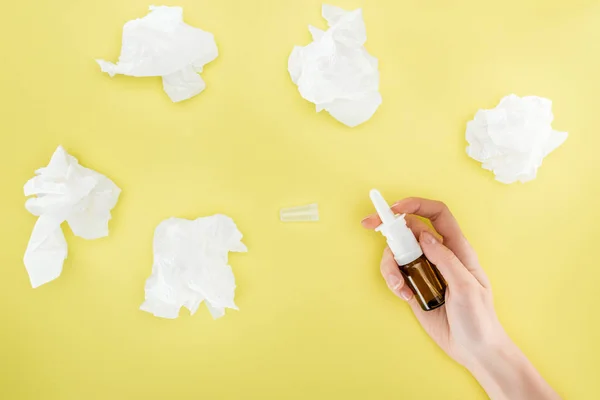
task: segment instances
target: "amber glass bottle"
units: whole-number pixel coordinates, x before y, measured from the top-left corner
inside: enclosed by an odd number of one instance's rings
[[[419,258],[405,265],[398,266],[405,280],[406,284],[410,287],[422,309],[426,311],[430,311],[443,305],[445,301],[445,295],[446,283],[436,267],[422,254]]]
[[[424,255],[413,233],[407,226],[403,215],[396,216],[377,190],[372,190],[370,194],[371,199],[383,223],[376,230],[381,232],[386,237],[388,245],[392,252],[406,283],[413,292],[422,309],[426,311],[430,311],[443,305],[445,301],[445,295],[446,283],[439,271]]]

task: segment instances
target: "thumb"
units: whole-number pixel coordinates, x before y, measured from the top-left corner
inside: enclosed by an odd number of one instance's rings
[[[428,260],[434,264],[451,287],[458,287],[462,286],[468,282],[470,275],[465,267],[452,251],[439,242],[430,232],[423,231],[420,236],[419,241],[424,253]]]

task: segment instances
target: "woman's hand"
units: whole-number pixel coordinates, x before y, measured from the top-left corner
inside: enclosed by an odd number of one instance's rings
[[[448,284],[445,307],[441,307],[432,311],[422,311],[410,288],[406,285],[390,250],[386,248],[381,263],[381,272],[389,288],[397,295],[407,301],[424,329],[447,354],[462,365],[468,366],[480,351],[494,345],[501,345],[507,338],[496,316],[494,308],[489,280],[480,266],[477,256],[467,241],[450,211],[443,203],[426,199],[408,198],[393,205],[392,210],[398,214],[407,214],[406,218],[407,224],[418,239],[425,255],[439,270]],[[377,215],[373,215],[361,221],[364,227],[373,229],[380,225],[381,221]],[[415,216],[416,215],[429,219],[434,227],[435,231]]]
[[[393,205],[392,210],[398,214],[406,214],[407,224],[418,239],[425,255],[438,269],[448,283],[445,296],[445,305],[432,311],[422,311],[412,292],[405,282],[389,248],[384,251],[381,263],[381,272],[388,286],[395,294],[408,302],[416,317],[430,337],[453,359],[471,371],[493,399],[553,399],[558,397],[537,372],[506,334],[498,319],[494,308],[490,282],[480,265],[476,254],[461,231],[457,222],[447,207],[441,202],[417,198],[407,198]],[[376,214],[363,219],[362,224],[365,228],[374,229],[382,223]],[[434,230],[416,216],[427,218],[433,224]]]

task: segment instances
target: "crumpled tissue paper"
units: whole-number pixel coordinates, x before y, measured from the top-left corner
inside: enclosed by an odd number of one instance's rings
[[[323,4],[322,13],[330,28],[326,31],[310,26],[308,27],[314,41],[305,47],[295,46],[288,60],[288,70],[292,80],[297,85],[302,98],[316,104],[317,113],[324,109],[339,121],[348,126],[354,127],[370,119],[382,102],[379,87],[378,59],[369,54],[364,47],[366,40],[366,32],[361,9],[346,11],[340,8]]]
[[[108,73],[111,77],[117,74],[139,77],[162,76],[164,89],[173,102],[179,102],[190,98],[202,92],[206,86],[199,74],[203,69],[204,65],[214,60],[218,55],[218,51],[213,34],[191,26],[183,22],[183,9],[179,7],[157,6],[150,6],[150,12],[147,16],[127,22],[123,29],[121,53],[117,65],[101,59],[96,60],[102,71]]]
[[[216,215],[191,220],[176,218],[171,218],[161,222],[155,230],[154,241],[154,261],[151,275],[147,280],[145,286],[145,301],[139,309],[163,318],[177,318],[181,307],[186,307],[193,316],[200,304],[204,299],[213,318],[219,318],[225,314],[225,308],[238,309],[234,302],[235,280],[232,270],[228,263],[228,252],[246,252],[248,248],[241,242],[242,234],[232,219],[224,215]]]
[[[24,256],[24,262],[29,275],[32,287],[37,287],[55,279],[61,274],[64,261],[67,256],[67,244],[61,228],[62,222],[67,221],[74,234],[87,239],[94,239],[108,236],[108,222],[111,218],[110,210],[116,205],[121,190],[108,178],[90,169],[81,166],[76,159],[59,146],[54,153],[47,167],[39,169],[36,176],[28,181],[24,187],[25,196],[37,196],[26,200],[26,209],[34,215],[39,217],[35,225]]]
[[[467,124],[466,139],[469,144],[466,150],[469,156],[482,163],[482,167],[493,172],[497,180],[507,184],[519,181],[523,183],[534,179],[544,157],[561,145],[568,138],[568,133],[555,131],[551,126],[553,119],[551,100],[535,96],[520,97],[512,94],[503,98],[495,109],[479,110],[476,114],[474,119]]]

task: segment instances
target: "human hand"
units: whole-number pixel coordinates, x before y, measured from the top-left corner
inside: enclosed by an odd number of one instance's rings
[[[416,317],[430,337],[452,358],[470,371],[493,399],[560,399],[543,379],[505,332],[496,314],[489,280],[479,263],[477,255],[463,234],[456,220],[448,208],[441,202],[418,198],[408,198],[394,204],[391,208],[397,214],[406,214],[407,225],[418,239],[425,255],[438,269],[446,281],[445,305],[431,311],[423,311],[406,284],[390,249],[385,249],[381,263],[381,272],[389,288],[398,296],[407,301]],[[379,216],[375,214],[364,219],[361,225],[372,230],[381,224]],[[434,230],[417,216],[430,219]]]
[[[481,350],[501,343],[507,338],[495,312],[489,280],[480,265],[477,256],[461,231],[457,222],[447,207],[441,202],[417,198],[409,198],[394,204],[391,208],[396,214],[407,214],[406,219],[408,226],[418,239],[425,255],[438,269],[448,284],[446,291],[445,306],[431,311],[422,311],[410,288],[406,285],[392,254],[388,247],[384,252],[381,264],[381,272],[388,286],[394,293],[408,302],[417,318],[430,337],[452,358],[461,364],[468,367]],[[367,228],[374,229],[382,223],[376,214],[363,219],[362,225]],[[430,219],[434,229],[414,215]]]

